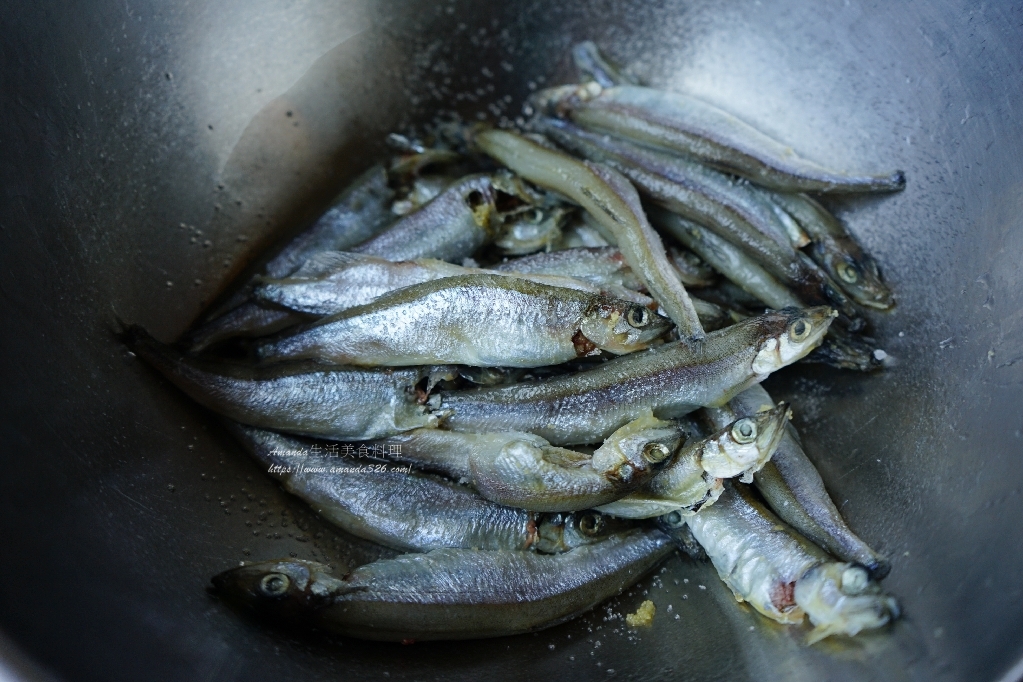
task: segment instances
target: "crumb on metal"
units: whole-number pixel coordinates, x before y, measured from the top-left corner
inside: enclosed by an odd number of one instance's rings
[[[626,615],[626,622],[629,627],[651,626],[656,611],[656,607],[652,601],[646,600],[637,608],[636,612]]]

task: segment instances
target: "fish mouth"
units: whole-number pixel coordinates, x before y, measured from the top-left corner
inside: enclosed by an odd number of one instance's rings
[[[869,297],[865,296],[853,297],[862,305],[877,310],[889,310],[895,306],[895,299],[893,295],[889,293],[879,293]]]
[[[641,348],[662,336],[673,326],[669,321],[657,321],[650,326],[652,327],[640,331],[634,345],[638,344]]]
[[[206,587],[209,593],[218,595],[223,593],[228,583],[227,584],[226,571],[213,576],[210,580],[210,585]]]
[[[763,342],[752,364],[752,369],[755,374],[765,376],[804,357],[821,343],[833,320],[838,317],[838,311],[828,306],[819,306],[807,309],[787,308],[779,311],[785,318],[785,328],[779,332],[776,326],[774,333]]]
[[[761,435],[757,440],[758,449],[763,453],[772,453],[779,443],[784,432],[785,425],[792,415],[791,410],[786,403],[782,402],[772,409],[761,413],[762,417]]]
[[[793,319],[793,323],[800,321],[809,322],[812,326],[810,334],[807,338],[799,341],[793,341],[793,345],[801,348],[804,355],[821,343],[833,320],[839,316],[838,311],[828,306],[821,306],[804,310],[802,316]]]

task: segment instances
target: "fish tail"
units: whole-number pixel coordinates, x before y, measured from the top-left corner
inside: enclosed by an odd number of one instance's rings
[[[119,336],[128,349],[164,374],[169,376],[175,373],[174,368],[183,358],[182,354],[171,346],[162,343],[157,340],[141,325],[131,324],[125,326]]]

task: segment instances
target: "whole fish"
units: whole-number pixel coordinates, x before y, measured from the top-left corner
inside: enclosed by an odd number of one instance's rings
[[[551,445],[541,437],[526,433],[510,432],[476,434],[444,431],[419,430],[384,440],[382,445],[401,454],[391,457],[471,484],[484,498],[508,506],[537,511],[574,511],[588,509],[615,500],[645,483],[673,456],[685,439],[685,433],[675,423],[656,419],[648,409],[646,414],[618,429],[591,455]]]
[[[803,535],[840,559],[862,565],[877,579],[883,578],[891,568],[885,558],[873,550],[849,528],[832,501],[817,470],[803,451],[793,427],[789,424],[773,452],[770,462],[754,475],[755,485],[774,512]],[[776,409],[770,396],[762,386],[756,385],[739,394],[724,407],[704,411],[710,422],[716,426],[729,420],[756,415],[762,411]]]
[[[521,176],[545,188],[565,195],[580,205],[615,235],[619,246],[633,270],[642,278],[651,294],[666,311],[686,338],[701,339],[704,335],[698,317],[684,288],[667,258],[661,240],[647,221],[635,190],[624,177],[606,166],[580,161],[521,136],[503,130],[486,130],[475,134],[474,142],[482,150]]]
[[[895,599],[883,593],[862,566],[831,560],[822,550],[800,538],[779,519],[739,487],[726,483],[726,489],[716,503],[685,519],[693,535],[710,558],[722,579],[740,602],[746,601],[762,614],[781,623],[796,624],[808,616],[814,627],[806,642],[810,644],[834,634],[854,635],[863,630],[881,627],[897,617],[900,612]],[[678,524],[683,518],[668,516],[664,521]]]
[[[309,436],[340,440],[370,440],[416,428],[437,426],[440,416],[430,412],[425,404],[432,376],[447,371],[428,368],[374,370],[346,367],[334,367],[316,363],[291,363],[268,367],[255,367],[210,362],[185,356],[173,348],[158,342],[140,327],[132,325],[124,334],[124,343],[197,402],[233,420],[253,426]],[[425,379],[427,384],[425,393],[419,386]]]
[[[442,549],[423,554],[409,554],[359,567],[341,579],[332,576],[327,565],[298,560],[285,560],[256,563],[231,569],[212,578],[213,588],[227,600],[258,612],[362,639],[393,641],[475,639],[523,633],[549,627],[573,618],[633,584],[675,550],[669,537],[656,530],[618,534],[598,543],[550,556],[530,552]]]
[[[470,489],[438,478],[378,464],[323,454],[326,446],[231,422],[229,429],[255,458],[291,493],[305,501],[322,517],[353,535],[402,551],[422,552],[443,548],[470,548],[494,550],[532,550],[555,553],[598,541],[613,531],[622,530],[622,525],[597,513],[541,515],[496,504],[482,498]]]
[[[736,117],[693,96],[627,84],[606,88],[592,81],[581,86],[565,86],[541,92],[534,98],[540,108],[569,118],[585,127],[627,138],[648,146],[694,157],[715,168],[745,177],[762,186],[782,192],[881,192],[902,190],[906,184],[903,171],[877,175],[849,174],[828,169],[800,157],[788,146],[772,138]]]
[[[786,309],[751,318],[707,335],[703,342],[676,341],[651,350],[614,359],[592,369],[537,382],[442,393],[442,407],[450,412],[444,422],[451,430],[480,432],[512,430],[534,433],[557,445],[598,442],[649,408],[660,419],[677,418],[700,407],[721,405],[749,386],[766,378],[769,374],[803,357],[819,344],[836,313],[828,307],[799,310]]]
[[[498,274],[527,280],[550,286],[562,287],[595,294],[623,292],[626,299],[641,305],[649,305],[652,299],[611,285],[603,289],[589,282],[555,274],[525,273],[469,268],[433,259],[419,259],[411,261],[393,261],[374,256],[342,252],[323,252],[315,256],[289,277],[275,280],[262,279],[253,292],[253,297],[264,303],[311,315],[325,316],[370,303],[385,294],[420,283],[451,277],[478,274]]]
[[[557,364],[604,350],[619,354],[639,350],[669,329],[670,322],[642,306],[611,298],[500,275],[471,275],[447,278],[410,286],[386,295],[369,304],[346,310],[314,323],[286,337],[261,344],[256,352],[265,360],[316,358],[341,364],[402,366],[406,365],[456,363],[478,366],[540,366]]]
[[[722,480],[739,476],[745,482],[752,481],[755,472],[760,471],[769,460],[784,432],[785,425],[791,413],[783,403],[772,410],[738,418],[725,425],[708,437],[691,441],[685,445],[676,458],[642,488],[614,502],[596,508],[603,513],[622,518],[651,518],[677,511],[688,516],[714,503],[723,490]]]
[[[805,195],[772,194],[771,199],[783,209],[794,217],[812,238],[811,255],[832,277],[837,284],[858,303],[876,309],[887,310],[893,307],[895,302],[892,292],[883,282],[877,262],[865,252],[837,218],[815,200]]]
[[[497,235],[501,220],[496,204],[499,190],[492,175],[470,175],[456,182],[424,206],[402,218],[381,234],[348,250],[398,261],[405,261],[420,258],[433,258],[449,261],[459,261],[470,256],[479,248],[494,239]]]

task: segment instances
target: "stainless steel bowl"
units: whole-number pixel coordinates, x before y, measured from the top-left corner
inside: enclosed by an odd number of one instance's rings
[[[1023,654],[1023,326],[1020,259],[1023,252],[1023,78],[1023,8],[1009,3],[758,0],[727,2],[654,0],[480,3],[406,0],[224,0],[208,3],[166,3],[147,0],[18,3],[2,2],[0,56],[0,286],[3,468],[0,472],[0,628],[41,669],[64,679],[159,680],[516,679],[999,680]],[[513,117],[531,88],[570,79],[568,47],[588,37],[658,85],[699,94],[784,140],[808,157],[849,169],[906,169],[908,188],[898,195],[843,200],[834,205],[882,265],[900,300],[894,313],[872,317],[881,346],[895,359],[889,371],[869,377],[808,366],[784,370],[769,386],[792,403],[809,449],[850,525],[894,560],[886,586],[900,598],[906,616],[889,632],[803,647],[798,633],[768,624],[734,602],[709,566],[678,557],[609,608],[621,614],[648,597],[659,607],[652,628],[628,632],[602,608],[575,622],[536,635],[477,642],[396,646],[297,634],[245,620],[205,593],[208,576],[238,562],[297,553],[352,566],[384,551],[334,532],[281,492],[222,432],[215,421],[124,350],[110,333],[115,315],[144,324],[165,341],[176,337],[257,253],[309,223],[341,186],[380,155],[383,135],[445,111]]]

